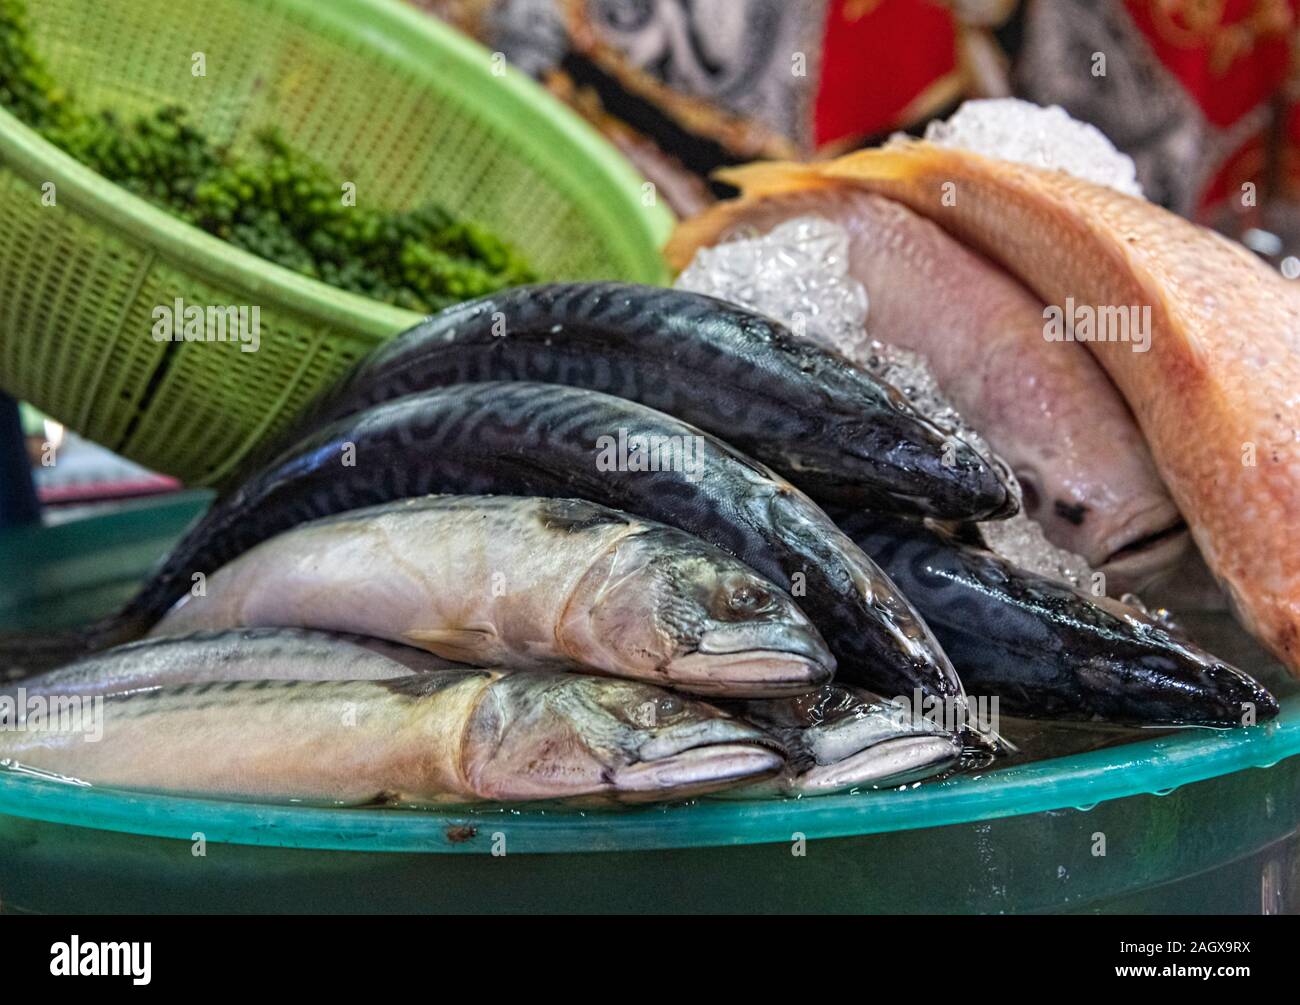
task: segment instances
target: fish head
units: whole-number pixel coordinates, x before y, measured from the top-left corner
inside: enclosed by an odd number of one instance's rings
[[[1045,536],[1055,545],[1081,556],[1092,568],[1105,574],[1106,590],[1113,595],[1143,591],[1166,574],[1190,551],[1191,539],[1181,515],[1164,488],[1143,445],[1105,440],[1106,454],[1090,466],[1083,462],[1090,458],[1075,436],[1057,457],[1045,454],[1038,460],[1023,459],[1013,469],[1020,489],[1022,511],[1042,526]]]
[[[464,767],[478,790],[501,800],[552,799],[623,803],[682,798],[771,777],[782,769],[785,757],[776,742],[758,728],[728,716],[712,706],[636,681],[569,674],[521,673],[502,676],[477,705],[466,741]]]
[[[561,646],[577,661],[615,675],[653,681],[693,693],[743,697],[787,694],[809,691],[830,678],[836,663],[818,632],[789,595],[726,553],[682,532],[663,526],[623,538],[588,571],[571,599],[560,627]]]
[[[826,794],[861,788],[882,788],[910,784],[945,772],[958,764],[963,748],[959,737],[950,733],[916,733],[881,740],[843,758],[826,764],[815,764],[798,774],[792,781],[792,790],[803,795]]]
[[[898,390],[870,379],[845,361],[842,381],[854,385],[852,394],[828,395],[820,412],[824,427],[818,436],[808,438],[790,460],[792,477],[816,499],[836,504],[949,519],[999,519],[1016,513],[1019,504],[1004,465],[988,458],[969,443],[919,413]],[[875,399],[876,407],[870,412],[844,404],[867,397]]]
[[[1134,610],[1105,597],[1094,599],[1094,603],[1131,624],[1139,634],[1138,642],[1115,641],[1115,645],[1081,660],[1077,675],[1080,685],[1090,691],[1089,703],[1102,717],[1118,722],[1133,721],[1134,709],[1140,710],[1140,723],[1189,724],[1230,727],[1267,721],[1279,714],[1279,701],[1264,685],[1246,673],[1174,635]]]
[[[913,715],[906,705],[854,688],[831,683],[810,694],[793,698],[745,703],[747,717],[776,736],[788,750],[787,789],[796,794],[826,793],[860,787],[881,787],[907,783],[935,775],[955,765],[962,754],[962,738],[924,717]]]

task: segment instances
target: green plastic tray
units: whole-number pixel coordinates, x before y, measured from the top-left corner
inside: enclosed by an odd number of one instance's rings
[[[1073,909],[1256,911],[1300,908],[1295,833],[1300,810],[1300,693],[1268,667],[1264,671],[1284,695],[1282,715],[1273,723],[1247,730],[1159,732],[1138,742],[892,791],[780,801],[712,802],[614,812],[582,812],[561,808],[434,812],[339,810],[231,803],[86,788],[0,771],[0,906],[37,910],[737,910],[1035,911]],[[85,621],[118,605],[207,502],[195,493],[48,528],[24,528],[0,534],[0,629],[51,630]],[[1228,659],[1260,660],[1241,634],[1210,621]],[[208,845],[204,856],[192,853],[199,835]],[[807,854],[791,854],[802,836]],[[1107,854],[1095,855],[1099,834]]]
[[[182,102],[209,133],[240,148],[268,123],[278,125],[291,142],[357,185],[357,198],[403,208],[435,199],[516,243],[545,279],[616,278],[655,283],[668,277],[658,250],[672,225],[668,210],[642,200],[643,179],[588,126],[520,73],[495,63],[492,54],[428,16],[389,0],[113,0],[29,0],[36,43],[59,79],[92,107],[111,107],[128,116],[171,102]],[[106,181],[0,111],[0,387],[119,453],[192,484],[217,484],[260,439],[278,429],[370,347],[419,320],[416,315],[327,287],[221,242]],[[236,344],[158,343],[152,337],[152,309],[180,298],[188,304],[260,306],[261,349],[244,354]],[[55,206],[42,205],[42,185],[54,183]],[[206,76],[192,75],[194,54],[203,53]]]

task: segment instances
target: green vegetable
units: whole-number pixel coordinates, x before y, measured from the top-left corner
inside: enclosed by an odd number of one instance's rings
[[[56,82],[33,46],[24,0],[0,0],[0,104],[49,140],[108,179],[218,237],[266,259],[337,287],[416,311],[433,312],[451,304],[537,278],[519,253],[479,224],[458,220],[442,207],[430,204],[409,211],[344,204],[342,180],[290,145],[273,129],[258,134],[252,152],[235,151],[219,144],[188,120],[185,110],[173,104],[129,120],[110,110],[87,112]]]

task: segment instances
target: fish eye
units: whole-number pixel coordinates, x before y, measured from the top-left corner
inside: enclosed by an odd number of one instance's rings
[[[658,720],[676,716],[681,714],[685,708],[684,703],[676,697],[669,695],[665,695],[658,700],[656,710]]]
[[[747,584],[736,588],[730,592],[726,602],[729,610],[735,614],[746,615],[753,614],[763,610],[771,605],[772,597],[769,592],[759,587]]]
[[[610,709],[624,722],[637,729],[653,729],[679,718],[687,709],[686,704],[674,695],[666,694],[656,698],[648,696],[634,706],[627,706],[617,709]]]

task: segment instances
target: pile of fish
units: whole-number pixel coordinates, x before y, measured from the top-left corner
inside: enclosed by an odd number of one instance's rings
[[[972,524],[1011,516],[1019,502],[1001,464],[915,410],[901,393],[848,360],[759,313],[697,293],[616,283],[570,283],[512,288],[438,314],[379,349],[211,506],[124,610],[76,635],[0,641],[13,680],[0,691],[0,718],[19,719],[38,697],[101,701],[105,726],[97,743],[63,730],[0,729],[0,758],[98,784],[229,797],[355,805],[424,805],[489,801],[643,802],[705,795],[798,795],[908,784],[999,755],[998,727],[976,711],[990,697],[1005,714],[1144,725],[1240,726],[1274,717],[1278,703],[1262,684],[1176,635],[1140,610],[1019,568],[982,546]],[[1292,300],[1241,252],[1149,204],[1056,175],[917,144],[813,166],[767,165],[734,174],[744,194],[683,227],[671,249],[679,262],[742,227],[764,227],[811,210],[855,223],[854,268],[870,273],[874,318],[900,346],[946,338],[945,381],[1025,485],[1026,506],[1091,562],[1140,578],[1183,546],[1183,518],[1250,625],[1296,666],[1296,553],[1282,541],[1300,503],[1282,427],[1295,431],[1270,340],[1297,320]],[[1106,372],[1088,368],[1084,348],[1044,342],[1040,306],[1069,294],[1098,302],[1140,295],[1159,311],[1150,355],[1093,348]],[[1046,407],[1088,409],[1088,432],[1035,443],[1027,417]],[[1010,353],[1025,379],[989,398],[981,373]],[[1230,478],[1225,457],[1253,436],[1266,469]],[[1210,298],[1191,266],[1216,261],[1239,281]],[[970,183],[955,209],[937,209],[940,176]],[[987,300],[956,306],[941,284],[969,279]]]

